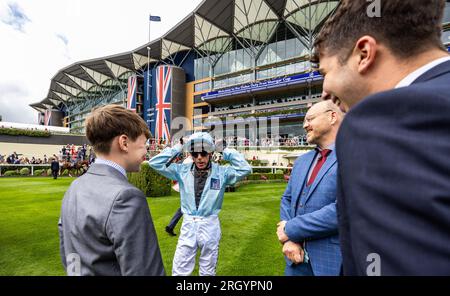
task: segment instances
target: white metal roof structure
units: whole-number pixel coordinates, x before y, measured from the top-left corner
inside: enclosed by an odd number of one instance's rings
[[[178,53],[194,51],[208,55],[216,55],[229,50],[232,40],[237,41],[257,55],[263,45],[268,43],[278,24],[283,21],[293,31],[306,47],[310,48],[314,37],[318,32],[320,25],[332,12],[337,6],[340,1],[318,0],[204,0],[195,10],[162,37],[128,52],[90,60],[78,62],[60,70],[51,80],[48,92],[43,100],[30,106],[41,113],[47,109],[92,100],[118,89],[125,89],[127,78],[132,74],[141,72],[148,67],[148,47],[150,47],[150,64],[162,62],[170,63],[171,58]]]

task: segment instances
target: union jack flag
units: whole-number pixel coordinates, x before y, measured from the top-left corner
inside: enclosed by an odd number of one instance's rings
[[[39,125],[43,125],[44,123],[44,118],[43,113],[38,113],[38,123]]]
[[[136,106],[137,86],[137,78],[136,76],[132,76],[128,78],[128,83],[127,102],[127,109],[131,110],[136,111]]]
[[[170,66],[161,66],[156,69],[156,96],[157,98],[155,108],[156,125],[155,126],[155,138],[170,141],[170,128],[171,98],[172,93],[171,89],[172,81],[172,71]]]
[[[46,111],[45,109],[44,118],[44,125],[46,126],[50,126],[51,121],[52,111],[51,109],[47,109]]]

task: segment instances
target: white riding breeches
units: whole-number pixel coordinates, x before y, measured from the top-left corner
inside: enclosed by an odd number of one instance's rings
[[[191,216],[185,214],[183,217],[183,221],[179,238],[173,262],[172,275],[175,276],[190,276],[194,269],[197,250],[200,249],[199,266],[199,276],[214,276],[216,273],[216,268],[218,256],[219,246],[221,235],[220,221],[217,215],[213,215],[206,217]]]

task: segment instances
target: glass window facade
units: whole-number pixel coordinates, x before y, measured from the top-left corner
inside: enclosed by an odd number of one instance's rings
[[[224,53],[222,57],[218,60],[214,70],[215,77],[216,76],[227,74],[241,71],[246,69],[250,69],[252,66],[252,58],[248,51],[244,49],[238,49]]]
[[[253,75],[252,73],[247,73],[249,74],[244,74],[227,78],[218,79],[214,81],[214,89],[219,89],[236,85],[248,83],[252,81]]]
[[[240,41],[234,40],[230,50],[222,54],[211,55],[210,57],[198,57],[195,61],[195,80],[203,79],[208,77],[212,74],[216,79],[212,89],[218,89],[240,84],[251,82],[257,80],[261,80],[304,72],[309,70],[309,62],[299,62],[298,59],[308,54],[308,50],[303,44],[289,28],[286,24],[280,23],[267,45],[260,44],[247,48],[242,48],[243,44],[249,44],[244,41]],[[263,69],[252,72],[256,68],[261,68]],[[211,63],[215,64],[211,70]],[[236,73],[235,77],[232,73]]]
[[[290,75],[307,71],[310,67],[310,63],[307,61],[303,61],[305,62],[300,62],[288,64],[287,65],[277,66],[270,68],[262,70],[257,71],[257,79],[260,80],[268,79],[285,75]]]
[[[203,103],[205,102],[201,99],[201,95],[195,95],[194,98],[194,104]]]
[[[85,132],[85,121],[87,117],[90,113],[93,108],[97,106],[105,105],[110,104],[117,104],[124,105],[126,98],[127,94],[126,90],[121,90],[115,91],[114,88],[111,88],[109,93],[102,97],[102,93],[98,93],[98,97],[86,97],[83,101],[75,102],[69,105],[67,110],[68,116],[69,125],[72,132]]]
[[[260,57],[257,62],[257,66],[261,66],[276,63],[291,59],[296,57],[300,57],[306,55],[307,51],[304,45],[297,38],[290,39],[269,44],[263,51]]]
[[[194,61],[194,70],[195,80],[198,80],[210,77],[210,70],[211,66],[208,58],[204,57],[206,58],[202,58],[196,59]]]
[[[206,91],[210,89],[210,83],[211,82],[207,81],[206,82],[195,84],[194,88],[194,92],[197,92]]]
[[[443,21],[444,25],[446,23],[450,23],[450,3],[448,2],[446,2],[446,5],[444,15]]]

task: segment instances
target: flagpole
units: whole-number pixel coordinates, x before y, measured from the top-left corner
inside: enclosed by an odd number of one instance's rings
[[[148,70],[147,75],[148,85],[147,83],[149,98],[151,101],[151,94],[149,88],[153,87],[151,85],[151,83],[152,75],[150,71],[150,60],[151,46],[150,41],[151,43],[151,22],[153,21],[160,22],[161,20],[160,16],[152,16],[150,13],[149,18],[149,43],[147,47],[148,53]],[[156,133],[156,120],[152,121],[155,122],[155,135]],[[154,118],[155,112],[153,112],[152,118]],[[153,136],[156,138],[154,134]],[[160,137],[160,135],[157,136]]]
[[[151,39],[151,15],[150,13],[149,20],[149,32],[148,41],[149,43],[147,48],[148,54],[148,59],[147,84],[147,92],[150,103],[151,105],[151,99],[150,88],[151,84],[150,77],[150,53],[151,49],[150,45]]]

